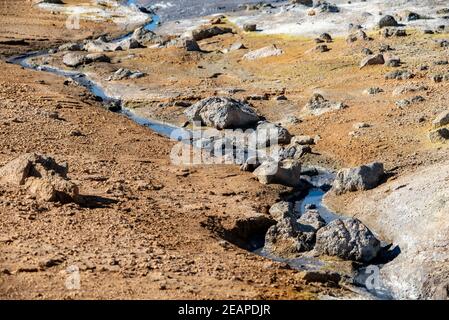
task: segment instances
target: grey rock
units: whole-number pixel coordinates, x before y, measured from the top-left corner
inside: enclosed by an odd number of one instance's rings
[[[185,114],[191,122],[199,122],[203,125],[212,126],[218,129],[235,128],[242,128],[247,127],[256,123],[259,121],[259,117],[255,111],[247,104],[235,99],[224,97],[210,97],[212,98],[207,98],[193,105],[185,110]]]
[[[68,53],[63,56],[63,62],[66,66],[73,67],[75,67],[74,68],[79,66],[90,62],[86,57],[85,55],[78,53],[74,53],[70,52],[72,53]]]
[[[437,115],[437,117],[433,120],[432,124],[433,128],[438,128],[446,125],[449,124],[449,111],[444,111]]]
[[[364,262],[370,262],[377,256],[381,248],[380,241],[374,236],[370,230],[357,219],[336,219],[323,228],[319,229],[316,235],[316,242],[315,249],[317,253],[338,257],[345,260],[350,260]]]
[[[267,121],[263,121],[258,125],[254,134],[253,139],[256,139],[256,147],[261,148],[272,146],[270,145],[286,144],[290,143],[292,137],[288,130],[277,124],[274,124]]]
[[[197,29],[192,31],[192,38],[196,41],[198,41],[210,38],[219,35],[227,33],[232,33],[232,29],[227,27],[221,27],[217,26],[213,26],[204,28]]]
[[[308,226],[312,227],[315,231],[317,231],[326,225],[326,224],[325,220],[321,217],[318,211],[311,209],[313,210],[308,210],[303,214],[300,217],[297,221],[299,224]]]
[[[378,23],[378,27],[380,28],[389,27],[394,27],[398,26],[398,24],[396,20],[393,16],[389,15],[385,15],[387,16],[382,17]]]
[[[243,30],[246,32],[255,32],[257,29],[257,25],[255,24],[244,24],[243,26]]]
[[[380,65],[385,63],[384,56],[381,54],[375,54],[377,55],[373,55],[363,58],[360,64],[360,68],[362,68],[368,65]]]
[[[276,203],[270,207],[269,212],[272,218],[275,220],[279,222],[286,218],[293,219],[297,219],[296,215],[294,211],[294,206],[292,202],[282,201]]]
[[[367,190],[372,189],[378,186],[384,176],[384,169],[383,164],[378,162],[373,163],[353,168],[348,168],[340,170],[337,174],[335,180],[333,184],[332,189],[336,194],[343,194],[343,193],[361,190]]]
[[[304,109],[310,113],[317,115],[318,115],[325,112],[333,110],[338,110],[343,109],[347,107],[346,105],[340,102],[332,102],[324,98],[321,94],[315,93],[309,100],[309,102],[305,105]]]
[[[294,187],[299,187],[303,185],[303,184],[300,178],[301,172],[301,162],[294,160],[283,160],[279,161],[273,160],[268,160],[261,164],[253,173],[258,179],[260,183],[267,184],[280,184],[285,186]]]
[[[441,128],[434,130],[429,133],[429,140],[433,143],[440,143],[447,142],[449,139],[449,129],[445,128]]]
[[[415,75],[409,71],[407,70],[398,70],[387,73],[385,76],[385,79],[394,80],[405,80],[409,79],[414,78]]]

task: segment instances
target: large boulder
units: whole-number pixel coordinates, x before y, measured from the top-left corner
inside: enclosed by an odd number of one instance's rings
[[[58,164],[53,158],[39,154],[29,153],[18,157],[7,164],[0,169],[0,183],[6,183],[18,185],[24,185],[27,190],[39,200],[44,201],[52,201],[69,202],[77,200],[79,193],[77,185],[70,181],[67,176],[68,170],[67,164]]]
[[[272,160],[268,160],[261,164],[253,173],[258,179],[260,183],[267,184],[279,184],[291,187],[299,187],[303,185],[302,181],[300,180],[301,170],[301,162],[294,160],[284,160],[280,161]]]
[[[380,242],[366,226],[356,219],[336,219],[323,228],[319,229],[316,235],[316,240],[315,249],[317,253],[332,256],[336,256],[342,259],[364,262],[368,262],[374,259],[378,254],[381,248]]]
[[[373,163],[353,168],[348,168],[340,170],[337,174],[333,184],[332,189],[336,194],[342,194],[348,192],[373,189],[379,185],[384,176],[384,169],[383,164],[378,162]]]
[[[214,127],[218,129],[237,128],[242,128],[250,126],[258,122],[259,121],[259,117],[255,111],[247,104],[235,99],[224,97],[213,97],[204,99],[193,105],[185,110],[185,115],[189,118],[190,122],[199,122],[203,125]]]

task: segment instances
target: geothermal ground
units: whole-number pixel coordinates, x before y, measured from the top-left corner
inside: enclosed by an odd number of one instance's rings
[[[106,110],[98,97],[72,79],[38,70],[42,65],[82,74],[102,87],[106,95],[120,100],[122,107],[145,119],[191,128],[185,108],[211,96],[224,96],[248,102],[261,117],[288,130],[292,136],[311,136],[314,144],[297,159],[304,168],[316,166],[334,172],[375,162],[384,164],[383,179],[370,188],[356,188],[350,192],[328,192],[324,201],[332,211],[347,217],[356,217],[382,240],[400,249],[399,255],[381,267],[380,279],[392,298],[415,299],[448,298],[449,244],[448,143],[447,120],[440,115],[449,111],[448,24],[449,9],[446,1],[393,1],[387,8],[384,1],[354,1],[350,4],[337,1],[338,12],[324,5],[313,8],[302,4],[274,3],[270,6],[251,5],[243,11],[232,0],[223,8],[207,7],[200,17],[181,11],[176,3],[158,5],[161,22],[143,46],[110,50],[117,36],[131,32],[150,17],[137,8],[114,4],[85,6],[84,1],[66,0],[64,5],[15,0],[1,5],[0,50],[2,77],[0,81],[0,167],[27,153],[44,154],[68,166],[68,179],[79,187],[76,201],[55,201],[42,195],[31,180],[19,185],[0,179],[0,299],[85,299],[89,298],[176,299],[270,299],[373,298],[348,281],[361,263],[313,253],[326,266],[320,271],[299,270],[248,251],[253,236],[263,234],[274,223],[270,207],[292,194],[293,188],[279,184],[261,184],[253,174],[228,164],[179,165],[171,162],[170,153],[176,143],[123,115]],[[44,54],[27,60],[36,70],[21,67],[7,59],[36,50],[46,50]],[[315,111],[307,106],[312,96],[319,94],[328,105],[346,106]],[[66,21],[73,8],[80,8],[80,29],[67,29]],[[198,31],[218,28],[227,32],[196,38],[194,51],[187,41]],[[75,265],[80,276],[80,288],[68,288],[67,283]],[[380,28],[377,23],[387,14],[392,15],[400,25]],[[67,55],[81,59],[79,64],[68,66]],[[102,35],[107,35],[86,51],[86,44]],[[84,47],[69,46],[48,51],[66,43],[84,43]],[[256,31],[248,31],[248,23],[256,24]],[[123,22],[132,12],[135,19]],[[86,63],[84,56],[97,55]],[[224,15],[203,16],[220,11]],[[122,77],[123,69],[132,72]]]

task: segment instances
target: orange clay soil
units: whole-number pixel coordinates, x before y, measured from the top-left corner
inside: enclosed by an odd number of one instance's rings
[[[231,243],[243,245],[249,229],[258,227],[246,219],[256,217],[262,222],[267,220],[267,209],[288,189],[278,186],[263,186],[249,173],[241,173],[235,166],[178,167],[170,163],[169,154],[173,143],[124,117],[105,110],[84,88],[74,85],[63,85],[63,78],[1,62],[2,76],[0,80],[0,166],[28,151],[51,155],[59,162],[68,161],[70,178],[79,184],[81,193],[88,202],[84,205],[39,202],[23,188],[10,185],[0,185],[0,299],[84,299],[88,298],[183,299],[219,298],[226,299],[315,299],[319,294],[340,296],[349,292],[341,288],[305,282],[302,273],[253,254]],[[30,43],[17,46],[2,43],[0,52],[6,56],[14,52],[23,52],[40,47],[49,47],[65,39],[73,40],[71,34],[58,34],[50,25],[62,23],[62,19],[49,19],[50,15],[30,8],[28,2],[15,0],[10,11],[2,12],[1,35],[8,40],[31,39]],[[67,268],[75,265],[80,271],[80,290],[68,290],[65,285],[68,275]],[[5,27],[6,21],[14,22],[15,33]],[[58,120],[51,116],[51,112],[59,112]]]

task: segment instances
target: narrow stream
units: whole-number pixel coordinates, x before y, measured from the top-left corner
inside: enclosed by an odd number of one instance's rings
[[[173,138],[173,133],[177,130],[186,130],[171,124],[164,123],[136,115],[131,109],[124,108],[120,99],[115,98],[108,96],[103,88],[82,72],[65,70],[59,68],[46,65],[34,65],[29,59],[50,55],[49,50],[41,50],[43,51],[32,52],[9,58],[7,62],[19,65],[25,68],[39,71],[52,73],[62,77],[73,79],[76,83],[87,88],[90,92],[101,100],[110,110],[115,111],[111,106],[117,106],[117,111],[139,124],[147,127],[157,133],[169,138]],[[296,201],[296,210],[301,213],[305,212],[308,206],[313,205],[327,223],[339,218],[344,218],[329,210],[323,205],[322,200],[326,192],[332,183],[334,176],[324,170],[315,174],[308,174],[306,179],[312,187],[306,196]],[[255,242],[253,246],[253,252],[273,260],[278,261],[286,262],[294,268],[302,270],[318,270],[323,266],[323,262],[316,258],[312,257],[301,257],[293,259],[284,259],[280,257],[272,256],[265,254],[262,249],[264,244]],[[158,26],[159,18],[157,15],[152,15],[152,21],[145,25],[145,29],[149,30],[153,30]],[[111,41],[121,41],[132,35],[129,33]],[[388,298],[388,294],[379,294],[373,293],[377,298]],[[127,5],[133,5],[136,0],[128,0]]]

